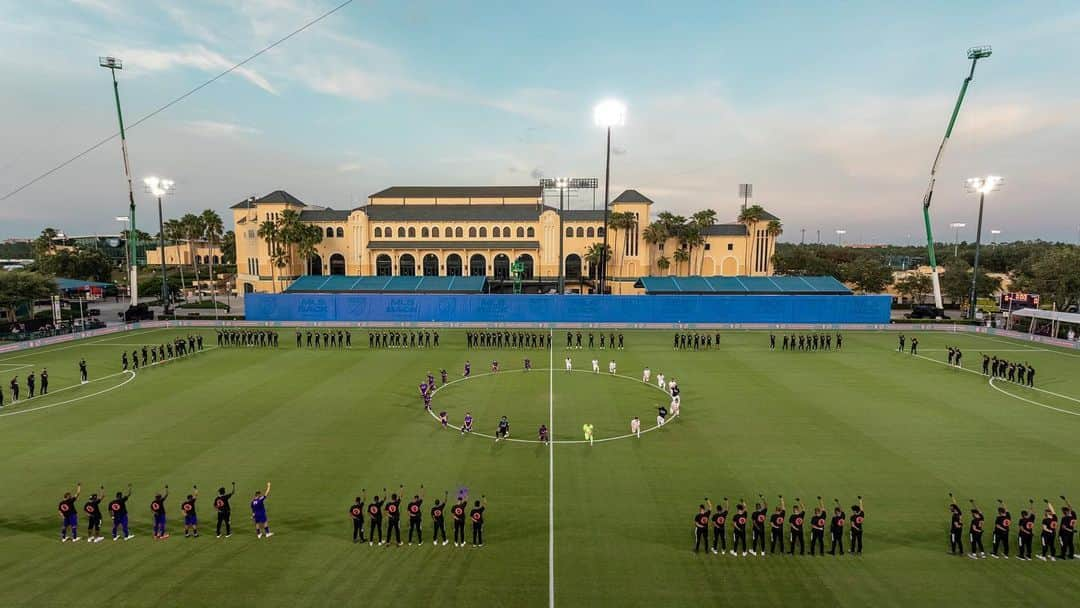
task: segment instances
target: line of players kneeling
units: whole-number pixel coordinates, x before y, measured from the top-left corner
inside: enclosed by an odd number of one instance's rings
[[[405,496],[405,490],[402,484],[397,492],[389,494],[383,487],[382,499],[376,494],[371,501],[367,501],[366,488],[360,494],[348,511],[353,525],[353,542],[374,545],[377,537],[378,546],[390,547],[392,537],[398,546],[402,545],[399,522],[401,514],[400,505]],[[480,499],[474,501],[472,509],[468,511],[468,488],[460,488],[457,493],[457,501],[450,507],[446,491],[442,500],[436,499],[430,511],[432,526],[432,546],[439,546],[440,535],[444,546],[448,543],[444,527],[445,511],[449,506],[453,525],[454,547],[466,547],[465,522],[466,516],[472,522],[472,546],[478,548],[483,546],[484,513],[487,505],[486,497],[482,495]],[[406,506],[406,512],[409,518],[408,544],[413,545],[414,533],[418,545],[423,545],[422,519],[425,490],[421,483],[418,492]],[[364,520],[365,512],[370,520],[366,539],[364,532]],[[387,520],[385,542],[383,538],[383,518],[384,512]]]
[[[1075,559],[1076,512],[1064,495],[1060,496],[1064,504],[1060,521],[1051,502],[1045,499],[1044,516],[1041,523],[1041,554],[1036,557],[1043,561],[1059,559]],[[993,530],[992,558],[999,559],[999,551],[1004,559],[1009,559],[1009,538],[1012,516],[1003,500],[999,499]],[[1034,499],[1029,499],[1029,508],[1021,511],[1017,536],[1018,560],[1032,560],[1032,548],[1035,532],[1036,512]],[[974,560],[987,557],[983,544],[984,516],[972,498],[970,504],[971,521],[968,528],[970,552],[966,555]],[[950,554],[964,556],[963,537],[964,528],[962,511],[954,496],[950,492]],[[1060,550],[1055,558],[1055,536]]]
[[[714,512],[714,504],[706,497],[693,518],[695,542],[694,552],[698,552],[702,545],[709,552],[708,533],[711,521],[713,532],[711,553],[744,557],[748,554],[759,557],[766,556],[766,523],[769,527],[769,553],[784,553],[785,522],[788,528],[789,554],[794,556],[797,544],[800,555],[804,555],[806,507],[797,496],[789,518],[783,496],[779,496],[779,503],[770,515],[766,497],[760,494],[753,512],[748,512],[746,503],[742,498],[737,502],[735,514],[731,517],[732,529],[732,544],[729,552],[726,543],[726,528],[729,512],[727,496]],[[863,547],[863,525],[865,517],[863,499],[859,495],[857,504],[851,506],[851,519],[848,519],[838,499],[834,499],[833,514],[828,524],[831,541],[829,555],[844,554],[844,531],[847,524],[850,538],[849,553],[861,555]],[[821,496],[817,496],[818,502],[810,519],[810,554],[825,555],[824,541],[828,512]],[[748,522],[751,526],[752,544],[747,550],[746,531]]]

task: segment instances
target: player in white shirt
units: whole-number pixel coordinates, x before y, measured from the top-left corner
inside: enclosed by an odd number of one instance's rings
[[[635,435],[636,437],[640,438],[641,431],[640,430],[640,419],[635,416],[631,421],[630,425],[631,433]]]
[[[616,373],[616,362],[613,360],[611,360],[608,367],[609,373],[614,374]]]
[[[565,368],[567,372],[571,372],[572,370],[572,360],[570,357],[566,357],[565,362]]]
[[[651,371],[649,367],[645,367],[643,371],[643,383],[647,383],[646,384],[650,382],[651,375]]]
[[[665,376],[662,372],[657,375],[657,386],[662,390],[666,390],[665,380]]]
[[[680,400],[678,396],[673,396],[671,404],[671,413],[672,417],[677,417],[680,413]]]
[[[597,359],[593,359],[592,362],[592,369],[594,373],[599,373],[599,364]]]
[[[677,385],[677,381],[674,378],[668,383],[667,387],[667,391],[671,394],[675,394],[672,392],[676,389]]]

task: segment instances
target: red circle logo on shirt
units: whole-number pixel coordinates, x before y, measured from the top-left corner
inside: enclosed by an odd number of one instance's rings
[[[387,511],[392,514],[397,512],[397,507],[395,504],[391,504],[387,506]]]
[[[377,515],[379,513],[379,509],[378,506],[373,505],[369,507],[369,513],[373,515]]]
[[[219,509],[223,508],[225,506],[225,502],[224,500],[219,498],[215,500],[215,507]]]
[[[453,514],[457,517],[461,517],[464,513],[463,509],[459,507],[455,507],[453,510]]]
[[[156,502],[152,502],[151,507],[154,511],[160,510],[161,506],[160,503]]]
[[[799,517],[796,517],[794,523],[796,524],[794,525],[801,526],[803,523],[803,518]]]
[[[861,516],[857,516],[854,518],[854,522],[859,525],[861,525],[863,522],[863,517]]]
[[[1005,519],[1004,519],[1002,523],[1003,527],[1008,528],[1011,524],[1011,520],[1007,518]]]
[[[190,503],[183,503],[182,508],[185,512],[189,512],[193,510],[194,506]]]
[[[715,524],[718,526],[722,526],[726,523],[726,519],[725,517],[721,515],[722,516],[717,516],[715,519]]]
[[[440,509],[435,509],[433,512],[433,516],[436,517],[442,517],[443,513],[444,512]]]
[[[110,504],[110,509],[113,511],[118,511],[121,509],[121,505],[118,503],[114,503]]]
[[[66,503],[61,503],[59,507],[59,510],[64,513],[68,512],[70,508],[70,506]]]
[[[761,523],[764,522],[765,518],[765,516],[763,515],[758,515],[756,519],[757,521],[757,522]]]
[[[351,515],[355,517],[359,517],[362,513],[361,509],[357,507],[353,507],[350,511]]]
[[[419,512],[419,507],[416,505],[410,505],[409,508],[409,512],[413,514],[415,514]]]
[[[477,522],[481,521],[482,515],[479,513],[475,513],[473,514],[472,515],[472,519]]]
[[[93,514],[97,511],[94,505],[90,503],[87,503],[84,507],[85,512],[89,514]]]

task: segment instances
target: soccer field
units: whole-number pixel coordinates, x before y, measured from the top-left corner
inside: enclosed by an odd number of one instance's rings
[[[992,525],[996,498],[1006,499],[1015,520],[1030,498],[1040,500],[1080,492],[1075,466],[1080,458],[1080,352],[973,334],[917,333],[922,357],[897,353],[894,332],[845,332],[843,351],[771,352],[763,332],[724,332],[719,349],[699,352],[673,352],[670,331],[627,331],[625,351],[572,350],[575,373],[564,372],[565,331],[555,330],[552,350],[466,350],[463,331],[442,331],[439,349],[369,350],[365,331],[353,330],[353,349],[295,349],[292,329],[281,329],[281,348],[216,348],[213,330],[203,329],[207,351],[133,374],[119,374],[121,353],[189,331],[151,328],[0,356],[0,380],[7,398],[0,416],[0,606],[20,605],[423,606],[546,606],[578,606],[803,605],[807,606],[928,605],[1065,606],[1080,598],[1080,562],[975,560],[947,555],[948,492],[955,492],[965,509],[974,497]],[[693,553],[692,519],[703,498],[754,501],[760,492],[768,498],[839,499],[846,509],[862,494],[866,502],[865,553],[858,557],[737,557]],[[363,487],[369,496],[404,485],[409,499],[424,484],[424,546],[384,547],[353,544],[348,509]],[[84,487],[78,506],[102,483],[111,494],[133,483],[129,507],[136,537],[128,542],[60,543],[56,504],[80,480]],[[484,547],[431,546],[428,511],[434,499],[461,488],[488,499]],[[470,359],[474,377],[439,388],[432,404],[456,425],[469,410],[480,433],[493,434],[498,416],[508,415],[514,439],[536,439],[536,427],[550,421],[556,445],[498,441],[443,429],[423,408],[417,387],[428,371],[458,380]],[[962,347],[966,367],[975,371],[982,351],[1036,366],[1036,391],[944,366],[946,345]],[[680,383],[683,415],[640,438],[622,438],[635,414],[650,428],[666,395],[639,382],[644,366]],[[7,382],[48,366],[52,394],[12,406]],[[232,538],[214,538],[211,492],[236,480]],[[269,480],[274,484],[267,506],[275,537],[256,539],[246,501]],[[183,539],[180,504],[193,483],[200,487],[201,538]],[[170,540],[151,538],[150,499],[167,483]],[[595,425],[597,444],[577,443],[584,423]],[[93,382],[79,386],[77,361],[85,357]],[[521,372],[523,358],[531,357],[534,370]],[[487,374],[494,358],[505,371]],[[606,373],[613,358],[621,378]],[[587,370],[595,355],[602,372]]]

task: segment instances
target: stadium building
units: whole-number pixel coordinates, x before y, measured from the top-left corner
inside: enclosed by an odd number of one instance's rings
[[[598,289],[598,245],[605,239],[603,210],[558,210],[537,186],[421,187],[395,186],[370,195],[365,206],[341,210],[308,204],[281,189],[232,206],[237,254],[237,293],[279,292],[303,275],[485,277],[488,292],[511,292],[515,285],[523,292],[542,293],[557,288],[561,262],[568,292],[591,293]],[[675,252],[683,247],[677,239],[649,244],[643,230],[655,217],[653,201],[635,190],[626,190],[612,200],[611,213],[626,213],[635,220],[622,227],[610,229],[607,283],[612,294],[636,294],[644,291],[635,285],[642,276],[771,276],[774,270],[771,261],[777,234],[768,227],[777,217],[764,212],[757,221],[718,223],[702,229],[702,243],[680,255]],[[270,243],[259,232],[265,221],[279,222],[291,210],[301,223],[319,227],[323,238],[306,257],[295,244],[282,248],[275,266]]]

